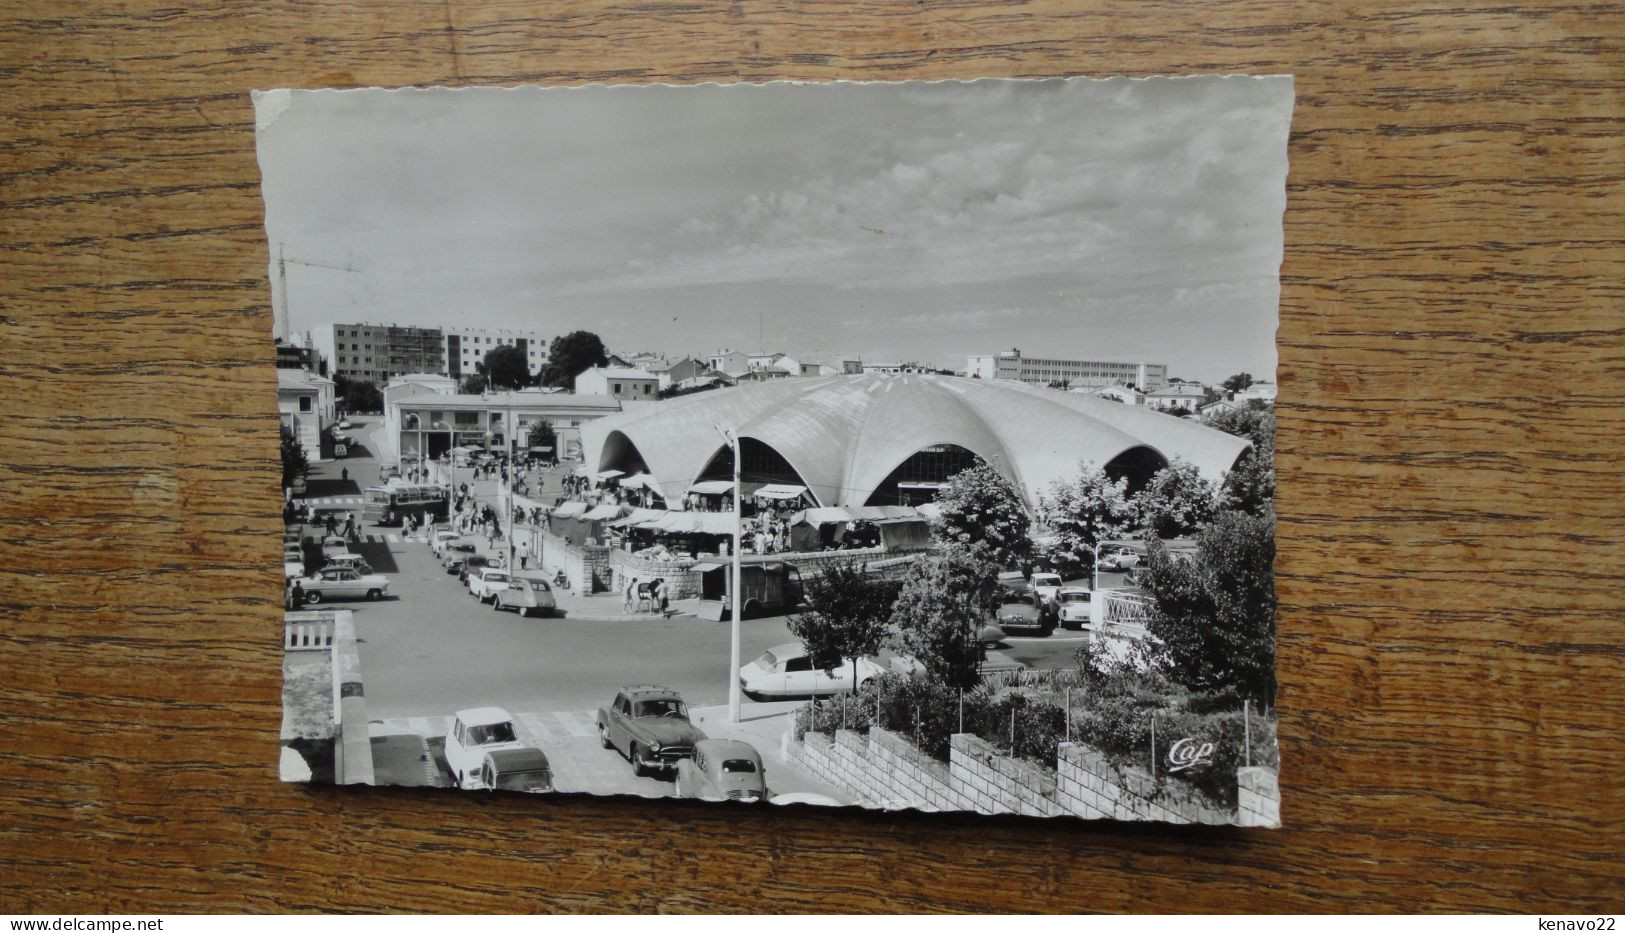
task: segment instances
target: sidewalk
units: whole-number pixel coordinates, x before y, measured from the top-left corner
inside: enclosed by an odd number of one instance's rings
[[[701,621],[691,614],[670,610],[664,615],[645,611],[628,613],[625,609],[622,593],[605,593],[586,596],[567,591],[554,589],[553,594],[556,602],[565,619],[617,622],[651,622],[672,621],[695,622]]]

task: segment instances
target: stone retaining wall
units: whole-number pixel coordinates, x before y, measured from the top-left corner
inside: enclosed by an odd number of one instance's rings
[[[540,553],[541,566],[546,573],[553,574],[562,569],[573,590],[584,595],[612,590],[611,549],[601,546],[573,545],[564,539],[544,530],[531,528],[532,554]]]
[[[1001,755],[995,747],[973,734],[952,735],[949,762],[945,764],[924,754],[903,736],[875,727],[867,736],[847,730],[837,730],[833,737],[810,732],[799,742],[788,731],[783,742],[783,755],[825,782],[844,790],[858,805],[882,809],[957,810],[1028,815],[1273,827],[1279,825],[1279,798],[1275,773],[1265,768],[1244,768],[1237,771],[1240,806],[1235,814],[1211,807],[1192,790],[1166,781],[1160,790],[1149,776],[1133,769],[1116,770],[1098,750],[1071,742],[1059,745],[1056,770]]]

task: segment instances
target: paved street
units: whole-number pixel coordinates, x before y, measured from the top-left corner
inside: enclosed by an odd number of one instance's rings
[[[797,703],[756,703],[744,700],[743,723],[728,724],[726,710],[730,680],[729,625],[685,616],[605,620],[580,615],[619,616],[622,608],[615,597],[572,601],[570,618],[525,618],[478,603],[434,558],[422,536],[404,537],[398,528],[366,527],[351,548],[391,581],[389,596],[380,602],[343,602],[353,612],[369,714],[378,733],[413,733],[425,737],[438,757],[453,714],[459,709],[498,705],[513,714],[522,737],[549,753],[559,791],[670,796],[672,781],[633,777],[630,765],[617,752],[600,747],[595,728],[596,709],[610,702],[622,683],[656,683],[679,690],[691,707],[695,723],[713,737],[736,737],[750,742],[764,756],[770,788],[779,793],[803,791],[839,798],[839,794],[779,759],[779,740]],[[376,420],[355,419],[351,457],[312,466],[307,499],[319,508],[354,512],[359,520],[362,490],[378,478]],[[1086,637],[1060,630],[1048,638],[1010,638],[1006,654],[1034,669],[1068,666]],[[781,616],[744,621],[741,626],[741,661],[745,664],[770,647],[794,640]],[[477,483],[476,495],[495,497],[496,483]]]

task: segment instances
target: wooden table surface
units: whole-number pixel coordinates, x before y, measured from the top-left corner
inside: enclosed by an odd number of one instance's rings
[[[171,3],[11,0],[0,13],[0,383],[6,403],[0,449],[0,911],[940,911],[1616,911],[1622,908],[1622,431],[1625,172],[1622,5],[1135,2],[943,2],[445,3],[229,0]],[[1221,831],[980,817],[729,810],[606,799],[522,799],[290,786],[276,780],[280,671],[276,436],[267,261],[249,89],[282,86],[948,78],[1170,72],[1295,74],[1280,338],[1279,548],[1283,831]]]

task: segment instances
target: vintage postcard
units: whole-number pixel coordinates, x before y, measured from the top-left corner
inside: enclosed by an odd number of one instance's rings
[[[788,804],[1277,826],[1273,471],[1276,337],[1292,86],[1289,76],[1183,78],[258,92],[255,99],[274,319],[284,498],[284,780],[701,799],[727,806]]]

